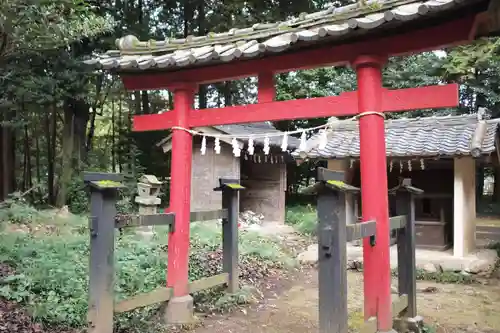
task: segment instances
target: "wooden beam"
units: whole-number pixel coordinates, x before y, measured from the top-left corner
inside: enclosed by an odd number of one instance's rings
[[[413,110],[432,108],[438,108],[457,107],[459,103],[459,88],[458,84],[448,84],[444,85],[439,85],[411,88],[391,90],[385,90],[382,99],[382,110],[385,112],[393,112]]]
[[[357,223],[351,224],[346,226],[347,230],[347,242],[351,241],[361,239],[372,236],[376,234],[376,222],[374,221],[365,221],[367,222]]]
[[[133,131],[143,131],[162,130],[166,130],[175,126],[176,126],[176,119],[174,111],[169,111],[159,114],[141,115],[137,115],[133,116]]]
[[[160,226],[171,225],[175,223],[175,213],[166,213],[164,214],[137,215],[130,215],[120,216],[120,220],[115,218],[115,228],[133,227],[150,226]]]
[[[406,215],[402,215],[400,216],[391,217],[389,220],[390,224],[390,230],[405,228],[407,221],[407,217]]]
[[[222,273],[217,275],[205,278],[189,283],[189,293],[191,294],[200,291],[215,287],[216,286],[220,285],[225,284],[228,282],[228,277],[229,277],[228,273]]]
[[[172,288],[161,287],[150,292],[137,295],[121,301],[115,304],[114,311],[115,313],[119,313],[126,312],[139,308],[167,301],[171,298],[172,292]]]
[[[242,123],[296,119],[314,118],[336,116],[355,116],[358,112],[358,103],[357,92],[345,92],[338,96],[282,101],[198,110],[191,110],[189,114],[189,127],[198,127]],[[384,89],[383,94],[383,111],[390,112],[434,108],[456,107],[459,103],[458,84],[453,84],[393,90]],[[175,125],[174,112],[166,112],[161,114],[142,115],[134,116],[133,121],[133,131],[141,131],[165,130]]]
[[[194,211],[190,213],[190,221],[192,222],[207,221],[220,219],[228,217],[227,216],[227,210],[223,209],[222,210],[206,211]]]
[[[114,307],[114,312],[117,313],[127,312],[139,308],[167,301],[172,297],[172,288],[161,287],[150,292],[140,294],[118,302]],[[228,279],[228,273],[223,273],[221,274],[191,282],[188,284],[189,293],[193,293],[227,283]]]
[[[364,54],[369,50],[378,50],[389,56],[404,55],[443,48],[468,42],[470,33],[475,21],[475,14],[467,17],[437,25],[393,36],[378,38],[373,38],[363,41],[348,44],[330,45],[323,47],[274,56],[269,56],[261,59],[236,61],[229,63],[197,68],[167,72],[149,71],[134,73],[120,72],[125,88],[129,90],[145,90],[168,89],[180,83],[196,83],[201,84],[229,80],[258,75],[259,73],[268,72],[276,73],[336,65],[346,65],[360,54]]]
[[[408,296],[406,295],[397,296],[399,295],[393,295],[392,310],[393,317],[396,317],[408,307]]]

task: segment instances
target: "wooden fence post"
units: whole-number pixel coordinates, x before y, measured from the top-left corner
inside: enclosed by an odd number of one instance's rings
[[[408,299],[408,306],[404,314],[407,317],[413,318],[417,316],[416,297],[416,265],[415,250],[416,246],[415,235],[415,211],[414,196],[424,192],[419,189],[411,186],[411,179],[404,179],[402,184],[396,193],[396,211],[397,215],[404,215],[407,217],[405,227],[398,230],[397,240],[398,256],[398,291],[399,295],[407,295]]]
[[[121,187],[122,176],[117,174],[93,173],[84,173],[84,181],[90,185],[91,197],[91,215],[89,220],[90,234],[89,293],[88,324],[88,333],[108,333],[113,332],[113,323],[114,301],[113,290],[114,268],[114,242],[116,207],[117,195],[117,189]]]
[[[353,195],[361,190],[345,183],[343,172],[336,172],[323,168],[318,168],[317,183],[303,190],[302,194],[317,194],[318,230],[317,228],[318,240],[319,320],[319,333],[348,333],[347,282],[347,252],[346,248],[347,242],[368,237],[374,237],[376,233],[376,222],[372,220],[361,223],[346,224],[346,204],[345,200],[346,194]],[[376,331],[376,321],[372,317],[365,324],[364,332]]]
[[[348,188],[358,190],[343,183],[344,177],[344,172],[335,172],[322,168],[318,168],[318,182],[312,188],[318,195],[317,211],[319,224],[317,229],[318,239],[318,261],[319,301],[319,333],[325,333],[329,332],[344,333],[348,332],[347,289],[347,255],[346,251],[347,237],[345,201],[345,193]]]
[[[239,191],[245,188],[239,184],[239,180],[235,179],[229,179],[221,178],[219,180],[220,186],[214,190],[218,191],[222,191],[222,208],[227,211],[227,218],[223,218],[222,222],[223,228],[222,232],[223,240],[223,272],[228,273],[228,293],[234,293],[239,289],[238,248],[238,227],[239,205]]]

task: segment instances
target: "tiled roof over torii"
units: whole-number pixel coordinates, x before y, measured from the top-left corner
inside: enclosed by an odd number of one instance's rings
[[[378,0],[361,2],[342,7],[331,7],[321,11],[302,15],[287,21],[272,23],[259,23],[247,28],[234,28],[224,33],[210,33],[205,36],[190,36],[180,39],[173,39],[142,41],[131,35],[117,39],[118,50],[112,50],[96,58],[86,61],[86,63],[103,69],[130,72],[149,70],[157,70],[167,71],[232,62],[237,60],[254,59],[265,56],[318,46],[324,44],[344,44],[375,35],[397,33],[402,29],[424,23],[430,26],[451,16],[458,17],[460,13],[471,14],[475,11],[483,11],[487,8],[489,1],[483,0],[430,0],[426,1],[406,0]]]

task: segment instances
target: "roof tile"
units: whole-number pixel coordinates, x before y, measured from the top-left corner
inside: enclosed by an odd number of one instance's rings
[[[478,121],[475,115],[432,117],[405,119],[387,120],[385,129],[386,137],[386,149],[388,157],[450,157],[464,155],[471,155],[471,142],[475,132]],[[312,147],[317,147],[318,134],[314,136],[307,142],[312,149],[306,154],[310,158],[325,158],[330,159],[359,158],[360,152],[358,123],[351,121],[341,121],[335,124],[330,134],[326,148],[321,150]],[[495,151],[495,141],[499,120],[487,120],[487,129],[482,143],[481,152],[484,156]],[[294,151],[293,155],[298,156],[298,152]]]
[[[116,43],[118,50],[109,51],[95,59],[85,61],[89,65],[96,66],[103,69],[132,70],[143,70],[159,68],[170,69],[208,63],[233,61],[240,57],[253,58],[269,52],[284,52],[299,41],[302,46],[323,40],[328,41],[340,36],[359,29],[370,30],[381,27],[392,21],[406,21],[415,20],[434,12],[446,10],[466,1],[460,0],[429,0],[425,1],[409,0],[371,0],[362,6],[361,2],[338,8],[332,7],[318,12],[300,15],[293,19],[284,22],[268,23],[257,23],[250,27],[239,29],[232,29],[226,32],[216,33],[212,32],[205,36],[188,36],[187,38],[143,41],[139,41],[137,37],[129,35],[118,39]]]

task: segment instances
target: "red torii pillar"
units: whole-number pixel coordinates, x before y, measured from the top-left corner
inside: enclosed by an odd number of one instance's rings
[[[362,56],[355,60],[353,64],[356,70],[358,85],[358,111],[360,115],[359,124],[362,215],[364,221],[375,220],[377,225],[376,234],[376,244],[372,247],[368,238],[363,239],[364,290],[364,312],[365,320],[373,316],[377,316],[377,327],[380,332],[389,332],[392,328],[392,314],[390,252],[390,234],[388,204],[388,190],[384,119],[382,105],[382,69],[385,59],[371,56]]]
[[[387,170],[385,144],[384,118],[382,112],[389,112],[431,108],[453,107],[458,105],[458,88],[457,84],[394,90],[388,90],[382,87],[382,69],[386,58],[377,56],[360,56],[352,63],[357,73],[358,91],[346,93],[339,96],[277,102],[273,101],[275,94],[272,72],[267,71],[259,75],[259,103],[250,105],[234,106],[215,109],[193,110],[192,105],[196,85],[177,85],[171,88],[174,92],[174,110],[160,114],[134,116],[134,131],[173,129],[170,210],[176,213],[175,231],[169,236],[168,253],[168,270],[167,285],[173,288],[173,297],[169,302],[166,315],[178,323],[188,322],[192,313],[192,298],[188,294],[188,268],[191,172],[192,156],[192,137],[185,129],[194,127],[265,121],[347,115],[360,115],[360,153],[363,220],[377,220],[376,244],[371,246],[368,239],[364,241],[364,266],[365,318],[376,317],[379,332],[389,332],[392,328],[391,273],[390,268]]]
[[[172,288],[172,297],[166,306],[165,318],[167,323],[191,323],[193,319],[193,299],[188,290],[189,257],[190,237],[190,215],[192,156],[192,149],[193,143],[192,134],[185,130],[190,128],[189,119],[190,113],[193,109],[194,98],[197,86],[193,84],[181,84],[172,86],[174,107],[172,113],[174,126],[166,124],[173,131],[172,138],[172,156],[170,190],[170,211],[175,213],[175,230],[169,234],[168,243],[167,286]]]

